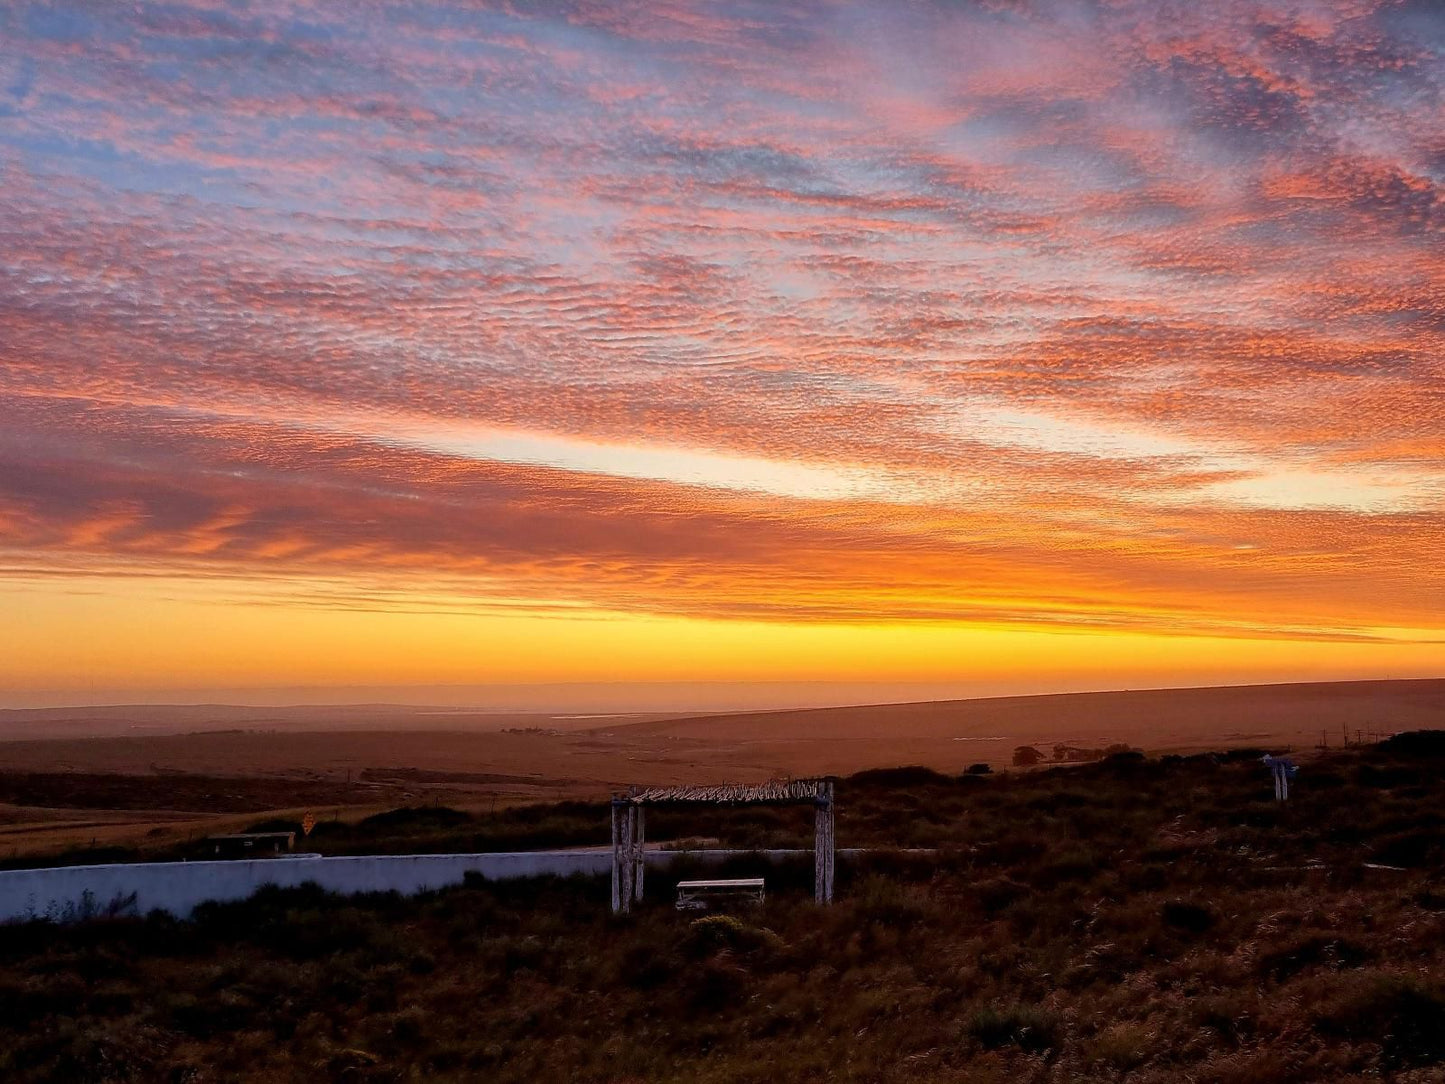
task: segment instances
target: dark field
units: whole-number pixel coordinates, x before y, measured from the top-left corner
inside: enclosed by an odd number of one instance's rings
[[[1445,746],[1341,750],[1306,764],[1289,805],[1276,805],[1257,753],[1145,760],[1136,756],[1046,772],[957,778],[918,769],[861,773],[838,783],[840,846],[939,847],[938,855],[876,854],[861,866],[840,864],[839,903],[821,911],[810,902],[810,866],[771,870],[764,909],[700,918],[671,910],[669,884],[689,871],[650,877],[648,904],[628,919],[609,916],[602,881],[479,883],[421,898],[334,899],[312,891],[268,892],[246,903],[208,906],[189,924],[160,917],[0,928],[0,1080],[656,1081],[1128,1080],[1167,1081],[1437,1080],[1445,1066],[1445,990],[1437,978],[1445,946]],[[479,815],[425,807],[316,830],[315,850],[460,849],[601,842],[606,807],[572,802]],[[698,834],[741,846],[811,845],[808,810],[764,809],[650,816],[651,838]]]
[[[0,772],[0,803],[17,806],[53,808],[87,808],[140,811],[160,809],[181,812],[222,813],[259,812],[308,802],[318,805],[368,804],[409,799],[413,795],[401,780],[390,779],[367,787],[329,781],[267,777],[211,776],[176,772],[149,776],[78,772]]]

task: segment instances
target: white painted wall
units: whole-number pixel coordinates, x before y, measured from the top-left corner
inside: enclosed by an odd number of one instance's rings
[[[62,921],[100,913],[115,905],[123,905],[123,912],[144,914],[157,908],[185,918],[201,902],[245,899],[264,886],[295,887],[309,882],[340,894],[395,891],[406,895],[458,884],[472,871],[491,881],[549,875],[610,876],[612,857],[610,850],[464,854],[391,855],[346,857],[296,856],[246,860],[117,864],[0,871],[0,922],[44,918]],[[712,864],[749,852],[733,850],[675,851],[646,851],[646,864],[659,868],[684,855]],[[769,859],[810,855],[811,851],[762,851]]]

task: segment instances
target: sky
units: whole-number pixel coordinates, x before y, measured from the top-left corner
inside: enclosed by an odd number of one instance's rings
[[[1435,0],[924,0],[435,2],[13,2],[0,20],[0,703],[202,695],[208,689],[612,682],[930,682],[990,692],[1445,674],[1445,11]]]

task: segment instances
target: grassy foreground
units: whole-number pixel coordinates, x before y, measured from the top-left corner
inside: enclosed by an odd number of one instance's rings
[[[186,924],[159,916],[66,926],[0,926],[0,1080],[662,1081],[1374,1080],[1439,1080],[1445,1067],[1445,988],[1437,977],[1445,948],[1445,742],[1407,735],[1378,748],[1337,753],[1307,763],[1288,806],[1277,805],[1256,753],[1146,761],[1136,755],[1064,770],[953,779],[918,769],[864,773],[838,783],[840,845],[937,846],[937,856],[882,854],[840,870],[839,903],[820,910],[808,900],[811,866],[771,870],[765,909],[699,918],[672,911],[664,877],[652,877],[650,903],[628,919],[610,917],[601,881],[476,882],[428,897],[336,899],[308,889],[265,893],[246,903],[208,906]],[[704,834],[747,845],[810,844],[809,811],[743,810],[651,819],[649,835]],[[515,822],[414,810],[370,829],[440,845],[448,839],[510,834]],[[559,839],[602,832],[605,808],[571,805],[524,814]]]

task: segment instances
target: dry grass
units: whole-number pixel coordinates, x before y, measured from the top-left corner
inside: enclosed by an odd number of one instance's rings
[[[387,896],[340,900],[305,888],[204,908],[193,923],[153,918],[0,929],[0,1078],[10,1080],[665,1081],[1197,1080],[1201,1081],[1437,1079],[1445,1060],[1445,992],[1435,978],[1445,953],[1445,886],[1441,885],[1445,758],[1416,747],[1408,760],[1386,750],[1343,753],[1307,765],[1289,806],[1273,803],[1267,773],[1250,755],[1102,764],[1027,774],[951,777],[920,771],[871,773],[840,782],[840,843],[938,847],[937,856],[885,854],[840,870],[839,903],[821,911],[807,900],[811,868],[786,866],[769,872],[770,900],[762,910],[699,918],[673,912],[656,877],[648,907],[625,919],[606,914],[606,886],[596,880],[477,883],[414,900]],[[411,841],[601,837],[604,807],[575,804],[476,817],[415,810],[350,828],[337,848]],[[808,811],[759,810],[649,820],[650,835],[713,834],[728,843],[806,843]],[[1409,868],[1399,872],[1362,867],[1385,854]]]

